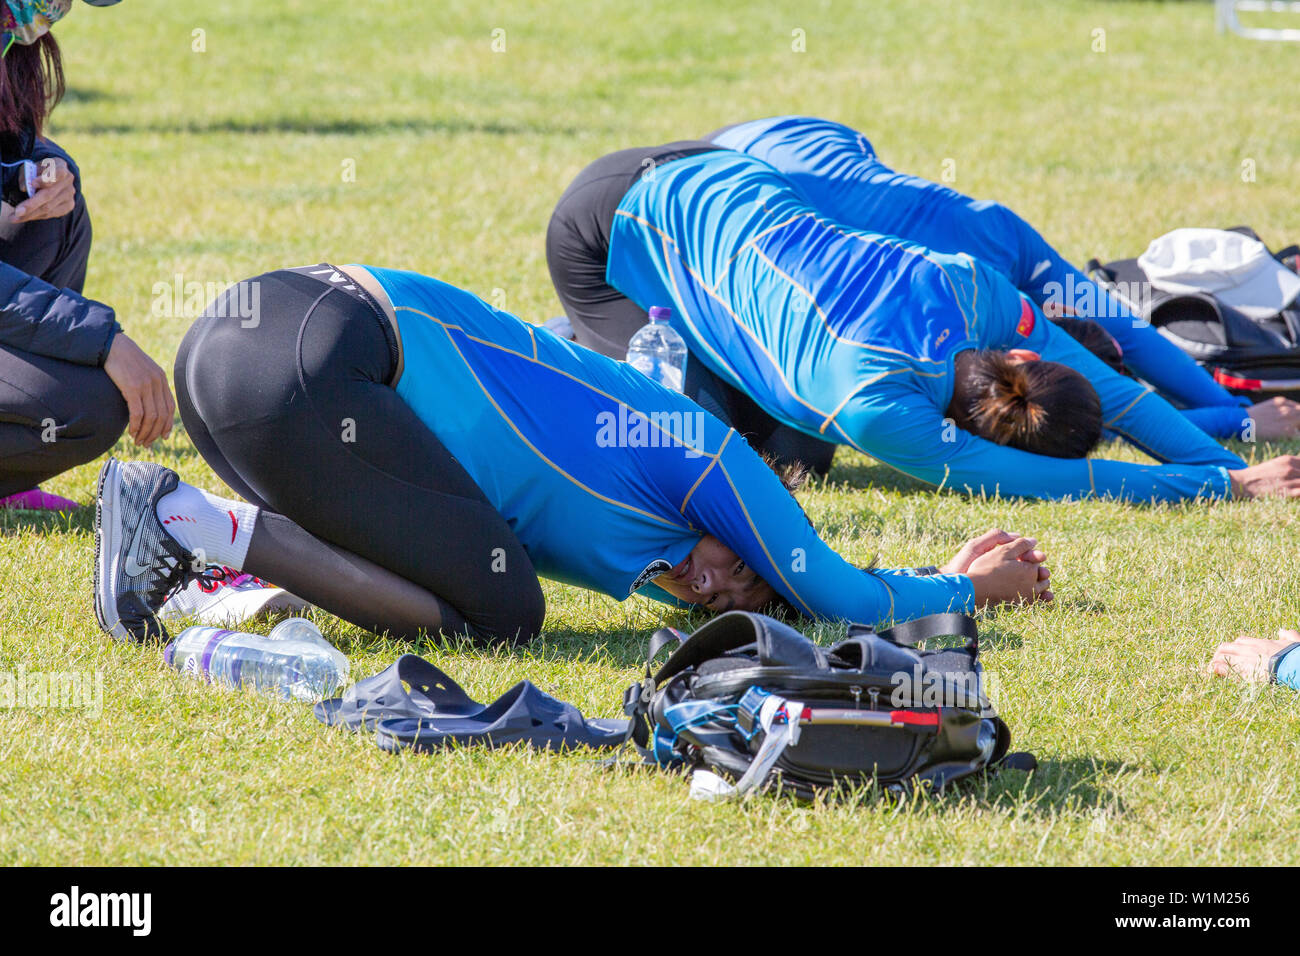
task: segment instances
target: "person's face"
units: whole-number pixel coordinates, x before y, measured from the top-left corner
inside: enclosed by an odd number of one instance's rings
[[[678,599],[717,612],[736,610],[757,611],[777,599],[774,590],[728,547],[711,535],[705,535],[686,558],[674,568],[654,579],[654,583]]]

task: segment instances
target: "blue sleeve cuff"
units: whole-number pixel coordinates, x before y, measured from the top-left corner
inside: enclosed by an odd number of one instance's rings
[[[1300,691],[1300,653],[1296,653],[1296,649],[1300,647],[1300,641],[1290,645],[1274,655],[1270,661],[1269,668],[1275,682]]]
[[[1213,438],[1244,440],[1244,431],[1250,419],[1241,406],[1224,405],[1185,409],[1181,413],[1193,424]]]
[[[943,573],[937,566],[926,566],[922,567],[898,569],[897,573],[913,577],[924,577],[931,576]]]

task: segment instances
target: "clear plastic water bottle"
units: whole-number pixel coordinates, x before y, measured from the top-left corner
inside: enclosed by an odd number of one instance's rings
[[[333,694],[345,682],[349,669],[348,658],[327,642],[313,623],[305,618],[293,617],[279,623],[267,637],[206,626],[193,626],[184,631],[164,649],[164,662],[179,671],[233,687],[253,687],[257,692],[282,699],[313,702]]]
[[[669,325],[671,310],[661,307],[652,307],[649,311],[649,322],[634,334],[629,343],[626,362],[649,378],[680,393],[683,388],[687,349],[682,337]]]

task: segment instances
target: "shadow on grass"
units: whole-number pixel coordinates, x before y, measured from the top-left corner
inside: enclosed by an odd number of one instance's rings
[[[356,664],[360,659],[386,660],[393,652],[417,654],[436,664],[441,659],[469,655],[514,662],[518,666],[520,679],[528,676],[527,667],[530,662],[561,659],[574,660],[596,660],[613,667],[633,667],[644,664],[648,641],[654,629],[600,630],[567,629],[547,631],[543,637],[527,645],[499,645],[486,647],[469,639],[427,635],[412,639],[395,638],[386,634],[380,635],[350,627],[346,635],[329,635]],[[674,626],[688,633],[699,625],[666,619],[662,626]]]
[[[131,123],[64,122],[60,124],[60,133],[73,132],[86,135],[157,133],[162,134],[200,134],[221,133],[259,135],[275,133],[338,136],[441,133],[454,135],[477,134],[498,135],[574,136],[591,130],[542,124],[452,119],[406,119],[372,120],[346,118],[322,119],[307,117],[282,117],[263,120],[232,118],[227,119]]]
[[[826,478],[829,483],[842,483],[857,489],[874,488],[909,493],[935,491],[935,486],[910,476],[878,462],[857,460],[852,462],[837,459]]]
[[[346,654],[381,660],[395,652],[419,654],[435,661],[440,658],[467,655],[490,657],[518,662],[521,677],[527,677],[526,668],[531,661],[566,660],[592,660],[615,668],[639,668],[645,664],[650,638],[658,628],[672,627],[690,636],[710,619],[708,615],[675,611],[669,613],[654,627],[601,629],[565,628],[547,630],[538,640],[525,645],[498,645],[487,648],[468,639],[429,635],[414,639],[402,639],[373,633],[349,626],[344,634],[334,633],[330,636]],[[1014,650],[1024,645],[1022,634],[1000,628],[985,616],[979,622],[981,647]],[[816,644],[827,647],[844,638],[844,625],[803,622],[792,625]],[[953,638],[929,643],[932,650],[942,646],[960,646],[962,639]],[[669,655],[666,647],[656,659],[660,664]]]
[[[959,781],[941,793],[931,795],[927,800],[932,810],[956,809],[973,801],[986,809],[1005,809],[1008,805],[1040,815],[1054,817],[1060,813],[1084,813],[1104,807],[1111,813],[1122,814],[1125,809],[1107,781],[1134,767],[1121,761],[1074,757],[1058,760],[1040,759],[1034,771],[1000,769],[983,776],[978,775]],[[886,798],[880,789],[868,787],[849,793],[845,800],[864,802]]]
[[[1055,598],[1052,604],[1055,608],[1091,615],[1105,615],[1109,613],[1109,609],[1104,602],[1083,596],[1078,596],[1065,599]]]
[[[1040,758],[1038,768],[1031,772],[1007,770],[1000,771],[988,778],[987,797],[991,806],[1006,798],[1012,798],[1018,806],[1031,808],[1039,814],[1054,814],[1060,811],[1076,811],[1104,807],[1120,815],[1125,809],[1107,782],[1125,771],[1135,769],[1133,765],[1121,761],[1079,757],[1072,757],[1057,760]]]
[[[103,90],[77,87],[67,87],[61,101],[66,104],[83,103],[98,103],[116,98],[114,94]]]
[[[0,537],[10,537],[25,534],[49,534],[93,531],[94,517],[94,506],[84,506],[73,512],[65,513],[19,509],[0,509]]]
[[[1042,760],[1035,771],[1000,770],[986,776],[977,775],[955,783],[943,792],[923,797],[918,804],[911,803],[911,797],[899,795],[869,784],[849,788],[837,795],[826,793],[827,806],[867,805],[880,801],[899,801],[904,810],[925,808],[929,812],[960,812],[972,802],[987,810],[1007,809],[1008,805],[1043,816],[1056,817],[1062,813],[1087,815],[1103,807],[1109,814],[1122,815],[1126,809],[1106,781],[1132,768],[1130,764],[1086,758],[1068,758],[1063,760]],[[689,778],[689,769],[660,767],[625,757],[615,763],[606,758],[600,761],[601,768],[611,772],[652,775],[661,773],[680,774],[685,785]],[[770,794],[760,798],[802,802],[787,791],[784,795]]]
[[[994,619],[996,612],[986,612],[978,618],[979,644],[982,649],[994,648],[1000,650],[1020,649],[1024,644],[1024,639],[1022,635],[1016,632],[1005,630],[999,627]]]

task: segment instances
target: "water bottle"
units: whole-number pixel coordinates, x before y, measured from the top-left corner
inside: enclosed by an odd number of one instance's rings
[[[669,324],[671,310],[661,307],[652,307],[649,311],[649,322],[634,334],[629,343],[626,362],[652,380],[678,392],[682,392],[687,354],[686,345],[681,337]]]
[[[234,687],[253,687],[257,692],[282,699],[314,702],[331,695],[344,683],[350,667],[347,658],[329,643],[309,619],[293,616],[281,622],[266,637],[208,626],[191,626],[164,648],[164,661],[181,672]]]

